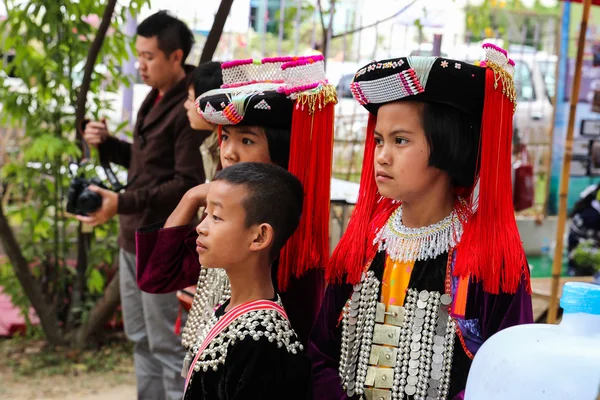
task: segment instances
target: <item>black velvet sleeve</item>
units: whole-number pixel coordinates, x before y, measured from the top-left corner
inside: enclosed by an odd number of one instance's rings
[[[293,354],[288,352],[284,347],[280,348],[275,344],[263,338],[257,341],[250,337],[246,337],[243,341],[235,343],[230,349],[226,359],[222,378],[219,386],[220,398],[226,400],[246,400],[250,399],[273,400],[277,399],[296,400],[311,400],[310,367],[307,356],[303,353]]]

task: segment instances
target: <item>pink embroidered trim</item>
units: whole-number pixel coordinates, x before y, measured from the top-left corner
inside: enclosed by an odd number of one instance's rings
[[[259,300],[253,302],[245,303],[235,307],[223,316],[209,331],[198,350],[189,370],[188,371],[185,383],[184,398],[191,378],[194,372],[194,366],[203,352],[208,346],[213,339],[239,317],[247,313],[258,310],[273,310],[279,313],[284,318],[288,320],[287,314],[283,308],[276,303],[265,300]]]
[[[267,63],[279,63],[283,62],[283,63],[295,60],[298,57],[287,56],[283,56],[285,57],[275,57],[265,58],[260,61],[264,64]]]
[[[299,59],[296,57],[287,56],[285,57],[276,57],[266,58],[259,60],[249,59],[235,60],[221,63],[222,69],[226,69],[231,68],[238,66],[252,64],[256,64],[261,65],[259,64],[280,63],[284,63],[292,61]]]
[[[508,55],[508,52],[504,49],[498,46],[491,43],[486,43],[481,46],[485,49],[486,48],[490,48],[495,49],[495,50],[500,52],[506,56]]]
[[[300,57],[290,62],[285,63],[281,66],[282,70],[298,66],[312,64],[316,62],[323,61],[324,59],[325,58],[321,55],[316,55],[314,56],[310,56]]]
[[[252,64],[255,61],[252,59],[246,59],[242,60],[237,60],[225,62],[221,63],[222,69],[226,69],[231,68],[242,65]]]
[[[360,82],[351,82],[350,87],[351,91],[355,99],[362,105],[368,104],[369,102],[367,98],[364,94],[360,86]]]
[[[511,59],[509,59],[508,64],[512,66],[515,66],[515,62]]]
[[[228,120],[234,124],[238,124],[243,120],[243,116],[240,115],[235,108],[234,104],[233,103],[229,103],[223,110],[223,114]]]
[[[424,88],[422,87],[413,68],[400,72],[398,75],[403,85],[407,92],[413,95],[424,92]]]
[[[289,95],[296,92],[305,91],[313,89],[317,87],[322,83],[318,82],[314,83],[290,88],[279,87],[277,90],[278,93],[283,94]]]
[[[285,80],[254,80],[252,81],[235,83],[231,84],[224,84],[220,87],[224,89],[229,88],[235,88],[245,86],[262,83],[266,83],[283,84]]]

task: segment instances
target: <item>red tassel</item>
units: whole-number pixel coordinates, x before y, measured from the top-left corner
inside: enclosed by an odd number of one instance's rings
[[[180,304],[177,318],[174,326],[174,332],[177,336],[178,335],[181,333],[181,329],[182,311],[182,307]]]
[[[222,125],[218,125],[217,127],[218,143],[219,149],[219,153],[220,155],[220,150],[222,143],[222,134],[223,130],[222,129]],[[219,155],[219,159],[216,171],[217,172],[223,169],[220,156]]]
[[[483,287],[486,292],[496,294],[500,292],[515,293],[522,279],[526,259],[515,220],[512,197],[511,155],[513,104],[502,92],[502,81],[498,81],[498,88],[494,88],[495,80],[494,71],[488,68],[486,75],[485,99],[482,119],[479,180],[479,198],[476,212],[466,222],[461,242],[458,247],[456,265],[454,274],[463,277],[470,274],[476,281],[483,281]]]
[[[324,267],[328,261],[329,249],[329,222],[330,188],[332,169],[332,164],[334,117],[335,102],[331,102],[310,114],[308,107],[295,107],[292,118],[290,149],[290,156],[288,170],[299,178],[305,189],[305,195],[301,220],[298,228],[284,247],[280,255],[278,270],[278,286],[281,291],[285,291],[292,276],[299,277],[312,268]]]

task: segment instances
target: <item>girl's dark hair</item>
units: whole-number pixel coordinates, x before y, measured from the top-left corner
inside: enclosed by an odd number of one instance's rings
[[[264,127],[264,129],[269,149],[270,158],[273,163],[281,167],[286,169],[288,168],[290,147],[290,129]]]
[[[573,209],[570,214],[571,218],[582,211],[590,206],[592,202],[597,196],[598,190],[600,190],[600,184],[598,184],[588,195],[581,199],[577,201],[573,207]]]
[[[218,89],[223,83],[222,77],[221,62],[209,61],[199,65],[190,76],[189,74],[188,87],[193,85],[195,97],[197,97],[206,92],[214,89]]]
[[[474,184],[478,166],[481,121],[452,107],[437,103],[424,103],[422,114],[422,124],[430,149],[429,165],[449,173],[454,187],[470,187]]]

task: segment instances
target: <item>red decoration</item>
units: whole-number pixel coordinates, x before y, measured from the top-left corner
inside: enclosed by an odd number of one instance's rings
[[[582,3],[583,3],[583,0],[560,0],[564,2]],[[592,0],[592,5],[596,6],[600,6],[600,0]]]
[[[514,105],[503,92],[500,81],[495,89],[495,71],[488,67],[486,74],[485,95],[481,131],[479,182],[479,198],[474,200],[477,210],[464,226],[464,233],[457,251],[457,257],[454,275],[462,277],[470,275],[474,281],[483,281],[484,291],[495,294],[502,292],[515,293],[521,281],[526,261],[514,214],[512,191],[512,175],[511,157],[513,109]]]
[[[535,194],[534,176],[533,167],[530,162],[528,153],[524,145],[522,146],[520,154],[521,156],[521,160],[515,169],[514,190],[514,207],[515,211],[521,211],[533,207]]]
[[[281,291],[285,291],[291,276],[300,277],[311,268],[322,268],[327,264],[329,256],[329,214],[330,186],[332,170],[332,162],[335,102],[330,102],[324,106],[311,112],[308,107],[303,107],[298,101],[293,112],[292,120],[289,164],[287,169],[300,180],[305,190],[305,195],[301,220],[298,228],[284,247],[280,255],[278,270],[278,286]],[[318,96],[327,96],[324,92]]]

